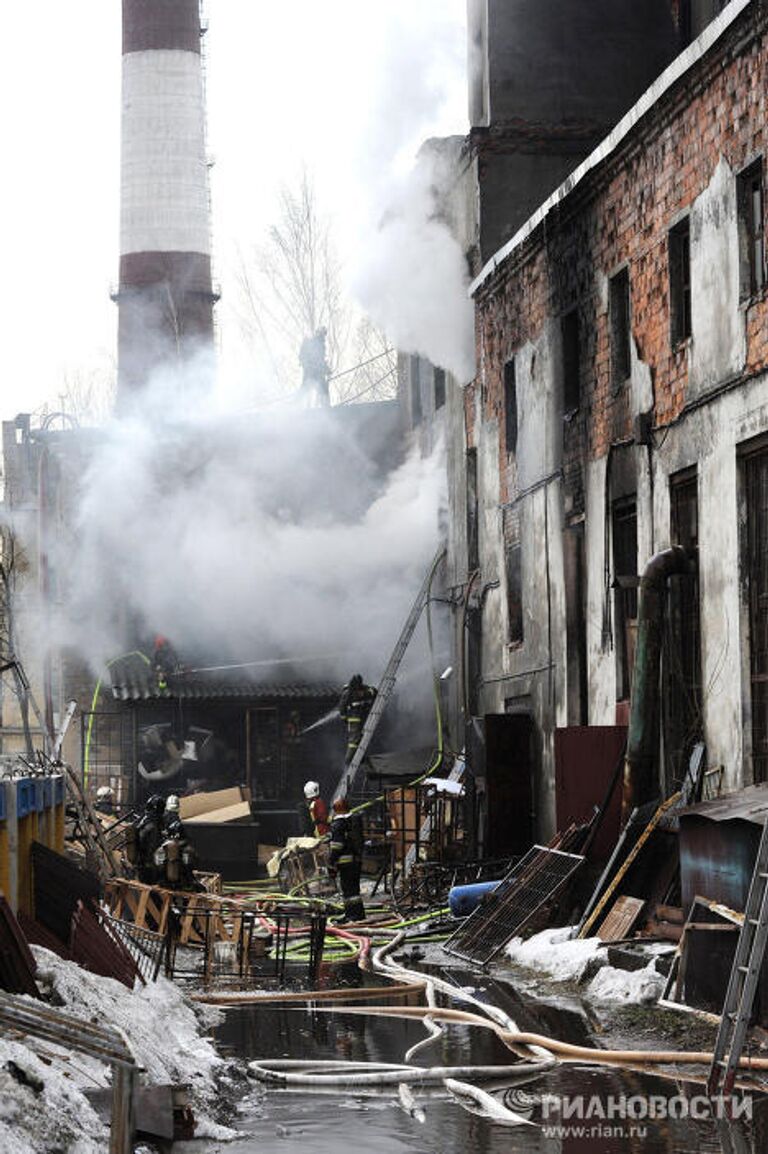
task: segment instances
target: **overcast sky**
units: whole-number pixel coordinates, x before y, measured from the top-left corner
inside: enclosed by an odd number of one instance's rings
[[[239,336],[228,306],[234,296],[233,274],[238,252],[247,252],[273,219],[279,183],[292,181],[304,163],[313,174],[324,205],[337,216],[339,242],[349,251],[365,241],[362,223],[371,204],[380,198],[393,169],[406,167],[424,137],[466,132],[465,47],[465,0],[278,0],[207,0],[206,67],[209,151],[214,162],[212,173],[214,272],[224,294],[218,313],[223,352],[234,356]],[[4,176],[0,192],[4,230],[0,307],[2,311],[2,419],[56,400],[62,381],[114,370],[117,310],[108,297],[118,270],[120,110],[120,0],[80,0],[74,5],[55,0],[39,0],[34,4],[14,4],[4,11],[4,60],[0,75]]]

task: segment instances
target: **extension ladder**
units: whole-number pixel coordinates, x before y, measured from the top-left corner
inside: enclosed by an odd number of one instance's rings
[[[346,795],[353,784],[360,766],[365,757],[371,740],[394,689],[398,670],[428,598],[432,580],[437,567],[445,553],[445,548],[441,545],[426,575],[412,606],[397,642],[377,688],[377,694],[363,727],[359,744],[352,759],[345,769],[333,796],[333,801]]]
[[[768,939],[768,820],[763,827],[749,890],[744,917],[737,945],[707,1082],[707,1091],[710,1096],[719,1094],[728,1095],[732,1092],[739,1062],[743,1049]]]

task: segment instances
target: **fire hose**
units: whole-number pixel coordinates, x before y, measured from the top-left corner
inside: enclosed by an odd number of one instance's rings
[[[248,1070],[260,1082],[287,1087],[335,1086],[345,1088],[407,1084],[426,1084],[442,1082],[447,1078],[475,1078],[479,1080],[502,1080],[506,1083],[528,1081],[551,1069],[556,1063],[554,1059],[532,1063],[520,1063],[509,1066],[418,1067],[386,1063],[348,1063],[319,1061],[315,1062],[259,1059],[248,1063]]]
[[[365,1014],[418,1020],[429,1018],[442,1022],[476,1026],[492,1030],[512,1051],[522,1047],[530,1047],[567,1062],[606,1066],[683,1065],[710,1065],[714,1054],[707,1051],[607,1050],[566,1043],[537,1033],[507,1030],[475,1013],[450,1008],[373,1006],[363,1008],[351,1007],[344,1009],[345,1014]],[[768,1071],[768,1058],[741,1056],[738,1068],[759,1071]]]

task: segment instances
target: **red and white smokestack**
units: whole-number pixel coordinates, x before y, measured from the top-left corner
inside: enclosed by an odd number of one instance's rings
[[[200,0],[122,0],[122,134],[120,260],[118,301],[118,401],[125,402],[132,392],[143,387],[156,369],[185,362],[202,347],[212,347],[214,294],[211,280],[209,180],[205,143],[205,119],[201,48]]]

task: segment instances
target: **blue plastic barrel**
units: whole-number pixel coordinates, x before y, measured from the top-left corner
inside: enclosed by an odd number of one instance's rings
[[[448,898],[450,911],[454,917],[466,917],[476,908],[484,896],[498,886],[501,879],[452,887],[449,892]]]

